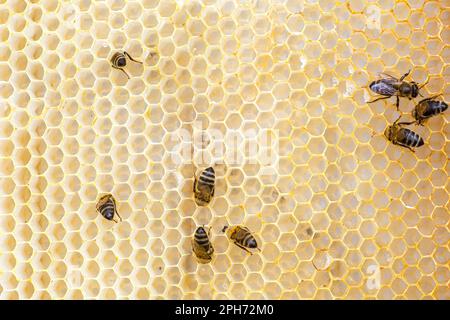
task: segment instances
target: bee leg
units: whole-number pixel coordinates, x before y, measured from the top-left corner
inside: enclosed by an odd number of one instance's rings
[[[213,187],[212,190],[211,196],[214,197],[215,187]]]
[[[416,121],[411,121],[413,122],[402,122],[398,123],[399,126],[404,125],[410,125],[416,123]]]
[[[409,75],[411,70],[410,70],[402,76],[399,81],[402,81]]]
[[[408,149],[414,153],[415,153],[415,150],[408,146],[403,145],[395,142],[393,142],[393,144],[398,145],[400,146]]]
[[[246,248],[235,241],[234,242],[235,246],[236,245],[247,252],[251,255],[253,255],[253,253]]]
[[[130,78],[130,77],[127,73],[123,68],[115,67],[117,66],[111,66],[114,68],[120,70],[125,73],[128,78],[129,80]]]
[[[124,51],[124,53],[130,60],[140,64],[143,64],[143,62],[138,61],[132,58],[128,53]]]
[[[123,221],[117,210],[115,210],[115,211],[121,222]]]
[[[121,222],[122,220],[122,219],[117,210],[117,206],[116,202],[114,198],[112,198],[112,199],[114,203],[114,210],[116,215],[117,213],[117,215],[120,219]]]
[[[369,103],[373,103],[377,101],[390,98],[392,96],[384,96],[380,97],[374,100],[366,102]]]
[[[400,101],[399,96],[396,96],[396,106],[398,112],[399,110],[399,103]]]
[[[193,189],[194,194],[196,190],[196,188],[197,180],[198,179],[194,178]]]

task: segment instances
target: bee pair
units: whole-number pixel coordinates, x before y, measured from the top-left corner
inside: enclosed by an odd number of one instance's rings
[[[397,100],[396,102],[397,110],[399,109],[399,97],[405,97],[411,100],[422,94],[420,94],[420,90],[426,83],[420,86],[415,82],[408,82],[403,80],[410,74],[410,70],[399,79],[387,74],[381,73],[387,77],[372,82],[369,86],[370,90],[382,96],[374,100],[368,102],[372,103],[383,99],[387,99],[395,95]],[[418,124],[422,124],[427,119],[443,112],[449,107],[444,101],[433,100],[439,96],[439,95],[431,97],[422,100],[417,104],[412,112],[412,116],[416,120]]]
[[[214,249],[210,240],[211,236],[211,230],[209,227],[208,233],[203,226],[198,227],[194,234],[192,241],[192,248],[195,255],[200,263],[208,263],[213,259]],[[232,240],[234,244],[252,255],[252,252],[248,249],[255,249],[261,251],[258,247],[257,241],[253,235],[247,227],[237,225],[239,226],[230,227],[226,226],[222,229],[222,233],[228,231],[227,234],[230,240]]]
[[[401,116],[390,126],[386,129],[384,134],[388,140],[394,144],[402,146],[407,148],[414,152],[412,148],[421,147],[424,143],[423,139],[416,133],[403,126],[416,123],[422,125],[425,120],[433,116],[443,112],[449,107],[445,102],[432,100],[434,97],[423,99],[413,110],[412,115],[415,121],[409,122],[397,122],[400,120]]]
[[[422,100],[416,105],[412,112],[412,116],[416,120],[412,122],[399,122],[401,116],[390,126],[385,130],[384,134],[389,141],[396,145],[399,145],[407,148],[414,152],[414,148],[421,147],[424,143],[423,139],[416,133],[403,126],[417,123],[423,126],[423,122],[429,118],[445,111],[449,106],[443,101],[433,100],[438,96],[433,96]],[[399,97],[406,97],[411,99],[421,95],[420,90],[425,84],[420,86],[415,82],[408,82],[403,80],[408,76],[410,72],[410,70],[399,79],[385,73],[386,78],[374,81],[368,87],[374,92],[382,96],[368,103],[370,103],[395,96],[397,100],[396,105],[399,110]]]
[[[204,206],[208,205],[214,195],[215,183],[215,172],[213,168],[209,167],[202,171],[197,181],[195,177],[193,189],[196,203],[200,206]],[[116,213],[122,222],[122,219],[117,210],[117,206],[114,197],[110,194],[106,194],[100,198],[97,204],[96,208],[99,213],[106,219],[112,221],[119,222],[113,219]]]

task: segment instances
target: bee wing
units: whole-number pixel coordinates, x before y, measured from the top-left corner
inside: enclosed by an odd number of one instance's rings
[[[195,238],[192,238],[191,241],[192,250],[195,254],[197,256],[202,255],[203,252],[204,254],[204,248],[198,244],[195,240]]]
[[[99,200],[96,205],[96,210],[100,212],[100,207],[107,201],[108,195],[108,194],[101,196]]]
[[[406,143],[408,133],[410,130],[406,128],[401,128],[397,131],[397,135],[396,138],[398,143],[402,145],[405,145],[405,141]]]
[[[251,234],[251,231],[247,228],[249,227],[243,226],[241,226],[241,228]]]
[[[382,72],[378,74],[380,75],[379,76],[384,78],[385,77],[389,79],[393,79],[393,80],[397,81],[399,80],[395,77],[389,74]]]
[[[196,246],[197,248],[196,244],[195,239],[193,236],[191,240],[191,245],[192,249],[195,253],[196,250]]]
[[[370,85],[370,89],[376,93],[387,96],[394,96],[397,91],[394,86],[393,86],[395,82],[398,82],[394,79],[381,79],[381,80],[374,82]]]
[[[422,99],[421,102],[420,100],[418,104],[421,104],[423,102],[432,100],[436,98],[437,98],[443,94],[439,94],[437,95],[432,96]]]
[[[435,109],[434,107],[436,102],[434,101],[429,101],[426,103],[420,103],[416,108],[420,116],[421,115],[423,117],[432,117],[435,113]]]

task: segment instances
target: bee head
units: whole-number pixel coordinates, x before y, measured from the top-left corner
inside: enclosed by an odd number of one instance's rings
[[[411,113],[413,118],[417,120],[418,120],[417,115],[417,111],[415,107],[412,111],[412,113]]]
[[[416,98],[419,94],[419,87],[417,83],[416,82],[412,82],[411,89],[411,96],[412,98]]]
[[[384,132],[384,136],[389,140],[392,140],[390,139],[392,130],[392,126],[388,126],[385,130]]]

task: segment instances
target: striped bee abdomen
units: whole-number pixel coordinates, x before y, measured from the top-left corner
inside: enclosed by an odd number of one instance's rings
[[[213,168],[212,167],[208,167],[202,172],[199,178],[199,182],[207,185],[214,186],[215,180],[215,172]]]
[[[403,139],[399,140],[398,142],[413,148],[422,146],[424,143],[423,139],[416,133],[409,129],[405,128],[401,128],[399,133],[403,136]]]
[[[260,251],[256,239],[247,227],[242,226],[234,226],[229,228],[225,226],[222,231],[227,233],[229,237],[234,243],[236,245],[247,252],[251,254],[253,253],[249,249],[255,249]]]
[[[215,171],[211,166],[202,171],[199,177],[194,180],[194,187],[193,189],[197,205],[202,206],[208,205],[214,195],[215,185]]]
[[[210,241],[209,236],[204,227],[198,227],[194,234],[192,242],[192,248],[195,255],[200,263],[207,263],[211,261],[213,256],[214,250]]]
[[[127,64],[127,62],[126,58],[127,56],[130,60],[140,64],[142,64],[142,62],[138,61],[133,58],[125,51],[123,52],[117,52],[111,57],[110,61],[111,63],[113,68],[121,70],[128,78],[129,79],[130,77],[127,72],[123,69]]]
[[[248,233],[243,239],[241,243],[244,246],[250,248],[257,248],[257,244],[256,240],[252,234]]]
[[[97,204],[97,210],[105,219],[116,222],[114,219],[115,214],[118,213],[117,214],[121,220],[122,220],[120,216],[117,211],[116,204],[114,197],[110,194],[108,194],[101,197]]]
[[[194,237],[195,241],[199,246],[203,247],[206,251],[209,250],[210,246],[210,244],[208,236],[204,228],[203,227],[199,227],[196,231]]]
[[[116,67],[122,67],[126,66],[126,58],[124,54],[120,52],[117,52],[112,56],[111,61],[112,65]]]
[[[412,115],[414,119],[419,123],[417,124],[422,124],[426,120],[443,112],[448,109],[448,105],[445,102],[437,100],[433,100],[437,96],[424,99],[418,103],[412,111]]]
[[[445,111],[446,109],[447,111],[448,106],[445,102],[441,101],[429,101],[428,104],[429,104],[429,108],[426,109],[424,113],[425,118],[426,117],[430,117],[436,115]]]
[[[113,205],[112,201],[108,201],[108,202],[101,206],[100,208],[100,212],[106,219],[111,220],[113,219],[114,215],[114,203]]]

